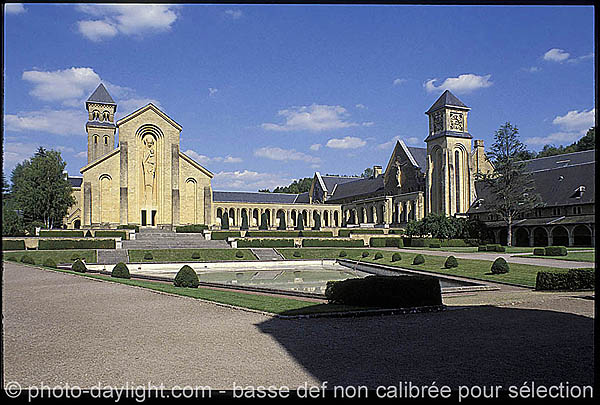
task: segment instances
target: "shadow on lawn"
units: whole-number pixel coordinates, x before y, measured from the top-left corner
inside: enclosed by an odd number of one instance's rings
[[[435,381],[438,385],[447,384],[454,388],[464,384],[502,385],[507,389],[509,385],[521,385],[526,381],[549,385],[567,381],[571,384],[593,384],[594,370],[594,320],[583,316],[545,310],[518,309],[483,306],[471,308],[434,313],[353,318],[280,319],[273,318],[259,324],[260,330],[276,339],[297,361],[317,378],[332,385],[365,385],[372,388],[381,385],[396,385],[402,381],[429,385]]]

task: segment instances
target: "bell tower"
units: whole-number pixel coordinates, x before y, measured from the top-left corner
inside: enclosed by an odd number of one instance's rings
[[[472,136],[467,132],[467,114],[470,109],[447,89],[426,113],[429,118],[429,133],[425,141],[427,145],[426,198],[426,213],[444,214],[449,216],[459,213],[464,213],[469,209],[472,184],[470,162]]]
[[[86,130],[88,138],[88,164],[113,150],[115,145],[116,126],[114,122],[114,117],[117,105],[116,104],[102,83],[101,82],[86,102],[86,108],[88,112],[88,120],[86,124]]]

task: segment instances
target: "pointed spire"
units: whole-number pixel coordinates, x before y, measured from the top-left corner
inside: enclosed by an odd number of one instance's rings
[[[462,109],[471,109],[468,107],[453,94],[449,90],[445,90],[442,94],[426,113],[426,114],[430,114],[429,113],[447,106],[450,106]]]
[[[106,104],[116,104],[115,102],[109,94],[105,87],[101,82],[98,87],[96,89],[88,99],[87,102],[92,102]]]

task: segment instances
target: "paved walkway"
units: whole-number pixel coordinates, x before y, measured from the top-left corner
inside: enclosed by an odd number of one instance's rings
[[[572,384],[593,384],[593,293],[551,293],[520,296],[490,303],[491,292],[445,299],[451,306],[451,310],[436,313],[356,318],[283,320],[255,313],[232,309],[188,298],[162,294],[139,288],[4,262],[3,282],[4,354],[5,382],[17,381],[23,386],[44,383],[50,385],[69,383],[89,387],[100,383],[121,386],[125,384],[208,385],[215,389],[232,388],[234,382],[240,385],[284,385],[295,389],[306,382],[310,385],[326,381],[331,385],[396,385],[400,382],[457,386],[461,384],[511,385],[531,381],[541,384],[556,384],[567,381]]]
[[[452,255],[459,259],[463,259],[484,260],[493,261],[497,258],[502,257],[509,263],[516,263],[567,269],[576,268],[595,268],[595,262],[584,262],[564,260],[543,258],[523,257],[515,256],[515,254],[491,252],[490,253],[484,252],[471,253],[461,252],[451,252],[420,249],[402,248],[401,250],[427,255],[438,256],[447,256]],[[395,248],[384,248],[382,249],[394,250],[398,250]]]

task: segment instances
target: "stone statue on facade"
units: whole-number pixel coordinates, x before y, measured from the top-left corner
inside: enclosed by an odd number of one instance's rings
[[[142,140],[145,147],[142,164],[144,184],[144,195],[146,204],[153,204],[155,200],[156,190],[156,162],[155,141],[153,137],[148,135]]]

